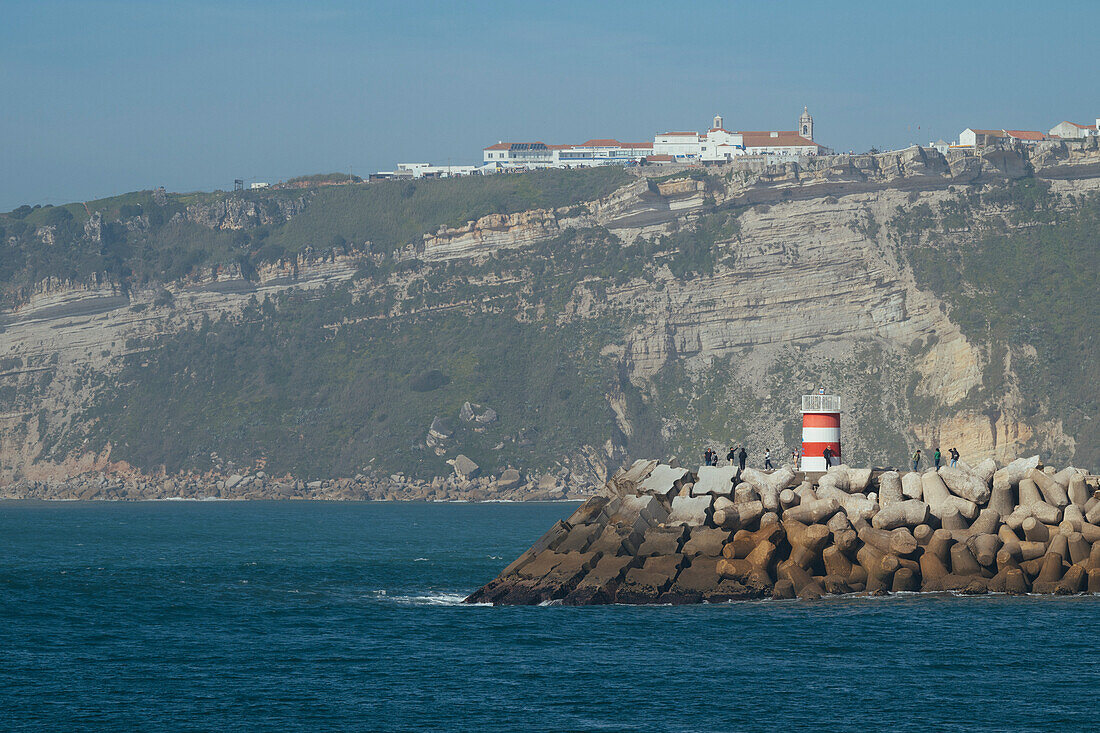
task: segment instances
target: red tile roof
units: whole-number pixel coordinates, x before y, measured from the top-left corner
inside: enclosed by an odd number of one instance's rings
[[[1003,130],[1006,134],[1016,139],[1038,141],[1047,139],[1047,135],[1038,131],[1014,130]]]
[[[1097,130],[1097,125],[1095,124],[1088,125],[1084,125],[1072,122],[1065,121],[1066,124],[1069,124],[1080,129],[1093,130]]]
[[[741,131],[745,148],[754,147],[821,147],[820,144],[803,137],[795,131],[778,131],[774,134],[770,131]]]
[[[591,139],[576,147],[621,147],[622,145],[620,142],[614,139]]]

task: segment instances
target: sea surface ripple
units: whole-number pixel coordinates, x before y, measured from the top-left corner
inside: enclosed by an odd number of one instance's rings
[[[584,731],[875,730],[916,731],[1096,729],[1100,598],[902,596],[799,602],[751,602],[683,607],[495,608],[460,604],[463,597],[493,576],[576,504],[435,504],[272,502],[0,503],[0,730],[311,731],[315,730]]]

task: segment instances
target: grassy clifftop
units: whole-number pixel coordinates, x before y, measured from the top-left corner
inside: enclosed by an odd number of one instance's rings
[[[245,271],[311,247],[316,252],[370,243],[374,252],[389,253],[444,225],[458,225],[488,214],[577,205],[609,194],[630,178],[620,167],[606,167],[577,171],[552,170],[461,179],[394,181],[298,189],[155,195],[149,190],[91,202],[43,207],[24,206],[0,216],[0,240],[8,243],[0,262],[0,306],[13,304],[26,289],[49,277],[80,281],[100,272],[122,285],[174,281],[201,267],[236,262]]]

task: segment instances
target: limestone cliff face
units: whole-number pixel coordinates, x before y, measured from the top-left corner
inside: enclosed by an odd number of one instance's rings
[[[176,215],[179,220],[188,220],[203,227],[221,230],[241,230],[286,221],[302,210],[308,201],[308,197],[304,195],[291,198],[272,198],[261,201],[237,197],[222,197],[210,202],[189,205],[184,212]]]
[[[1008,390],[989,405],[967,402],[993,358],[984,345],[969,342],[936,295],[919,287],[887,224],[900,209],[925,204],[936,207],[955,198],[955,188],[1044,174],[1061,193],[1100,190],[1100,156],[1094,151],[1047,150],[1032,163],[1010,150],[984,157],[943,155],[915,148],[889,154],[822,158],[807,165],[766,165],[750,160],[706,172],[711,175],[663,180],[649,170],[605,199],[572,208],[490,215],[454,228],[443,227],[411,243],[402,255],[430,268],[544,247],[575,231],[605,231],[624,247],[646,248],[650,275],[618,281],[579,282],[559,321],[564,329],[615,317],[627,323],[624,339],[605,342],[600,353],[642,397],[643,408],[633,407],[623,391],[607,395],[618,434],[632,440],[643,432],[641,409],[647,409],[673,450],[738,441],[777,451],[797,445],[797,396],[822,384],[846,397],[845,450],[899,463],[913,443],[953,445],[972,459],[1012,460],[1026,444],[1072,451],[1073,441],[1058,421],[1028,421],[1018,409],[1011,362],[1003,365]],[[295,289],[323,294],[328,287],[348,285],[357,299],[390,288],[405,296],[393,304],[391,315],[410,315],[419,309],[482,308],[467,292],[441,293],[433,305],[419,305],[409,294],[425,273],[356,277],[365,253],[306,256],[266,265],[248,279],[234,266],[201,272],[184,281],[128,290],[108,282],[47,282],[18,309],[0,313],[0,385],[10,397],[0,405],[0,478],[50,476],[104,463],[106,456],[48,453],[57,436],[80,430],[75,422],[93,395],[89,373],[111,373],[122,355],[154,349],[160,340],[207,317],[239,314],[248,302]],[[303,196],[274,211],[242,198],[187,208],[188,219],[214,229],[241,229],[288,217],[309,203]],[[675,237],[729,212],[737,221],[712,242],[710,266],[689,275],[676,268]],[[606,462],[622,459],[626,448],[609,437],[607,445],[587,446],[572,458],[597,480],[606,477]],[[468,284],[504,286],[523,293],[527,283],[487,275]]]

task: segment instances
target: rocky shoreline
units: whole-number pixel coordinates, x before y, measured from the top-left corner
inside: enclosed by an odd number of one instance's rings
[[[526,476],[516,469],[505,469],[497,475],[477,476],[473,462],[459,455],[452,475],[423,480],[401,474],[381,475],[368,469],[352,477],[308,480],[288,476],[274,477],[261,470],[213,470],[205,473],[187,472],[171,475],[150,475],[127,466],[99,471],[91,471],[60,479],[20,480],[0,486],[0,499],[15,500],[100,501],[132,501],[178,499],[376,501],[497,502],[583,500],[592,496],[598,487],[562,468],[558,472]]]
[[[787,465],[773,472],[708,466],[693,470],[642,459],[616,473],[599,494],[589,499],[569,518],[555,524],[540,540],[465,601],[498,605],[646,603],[678,604],[764,598],[815,600],[826,595],[950,591],[963,593],[1056,594],[1100,593],[1100,490],[1097,477],[1073,466],[1057,471],[1033,455],[999,467],[991,458],[971,468],[962,464],[921,473],[839,466],[819,474],[804,474]]]

